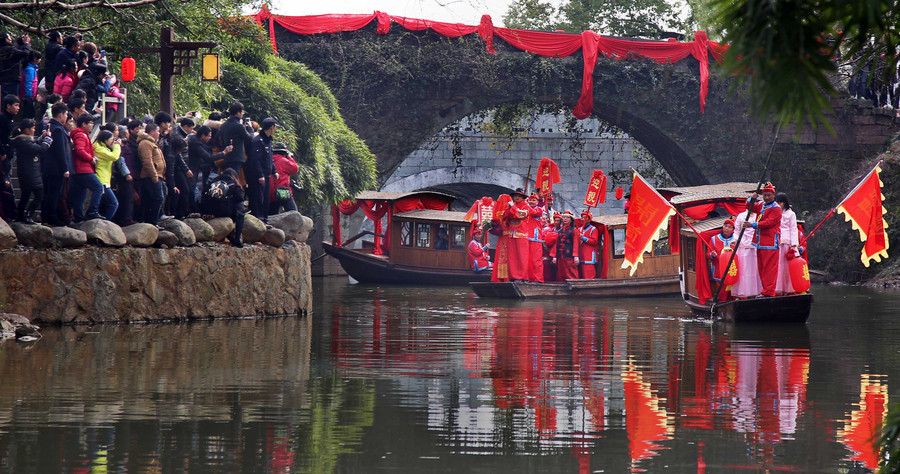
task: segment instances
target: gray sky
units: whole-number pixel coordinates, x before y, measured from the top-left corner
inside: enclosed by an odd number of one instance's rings
[[[483,14],[490,15],[495,25],[501,26],[503,16],[512,0],[379,0],[375,1],[357,0],[314,1],[310,0],[274,0],[272,13],[287,15],[312,15],[336,13],[371,13],[377,10],[392,15],[431,20],[475,25],[479,23]]]

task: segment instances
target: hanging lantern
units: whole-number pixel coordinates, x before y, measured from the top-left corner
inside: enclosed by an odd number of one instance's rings
[[[805,293],[810,289],[811,283],[807,261],[801,257],[797,256],[789,261],[789,271],[793,288],[796,293]]]
[[[121,72],[120,76],[122,81],[132,81],[136,76],[136,66],[134,58],[128,57],[122,58],[121,67]]]
[[[615,197],[617,200],[621,200],[622,199],[624,195],[624,191],[622,187],[617,187],[615,191]]]
[[[218,54],[202,54],[202,80],[207,81],[218,81],[220,77],[220,66]]]

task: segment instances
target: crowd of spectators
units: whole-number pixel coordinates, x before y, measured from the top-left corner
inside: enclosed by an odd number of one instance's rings
[[[155,225],[162,219],[210,216],[233,218],[237,227],[230,242],[241,247],[241,229],[248,201],[249,212],[265,223],[270,214],[296,209],[290,176],[298,173],[298,165],[284,145],[272,142],[277,123],[272,117],[253,123],[237,101],[224,113],[212,112],[204,121],[196,111],[174,119],[167,111],[139,120],[129,117],[100,124],[102,112],[116,113],[117,105],[99,100],[105,96],[122,97],[114,75],[109,74],[105,51],[77,36],[64,37],[51,31],[44,55],[32,49],[28,35],[15,39],[5,33],[0,50],[0,219],[52,226],[75,226],[88,219],[107,219],[125,227],[141,221]],[[14,189],[11,178],[15,161],[19,189]]]

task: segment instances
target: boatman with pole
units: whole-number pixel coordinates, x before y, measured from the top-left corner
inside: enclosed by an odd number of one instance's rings
[[[768,181],[761,190],[763,202],[755,202],[759,196],[755,191],[747,202],[747,209],[759,215],[756,222],[744,222],[742,227],[755,229],[755,235],[754,244],[757,249],[757,259],[759,274],[762,286],[762,296],[775,297],[778,270],[779,244],[779,236],[782,214],[782,209],[775,201],[775,187]]]

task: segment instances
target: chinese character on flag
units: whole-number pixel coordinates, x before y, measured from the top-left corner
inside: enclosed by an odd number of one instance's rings
[[[889,245],[888,237],[885,230],[887,226],[883,216],[886,211],[882,203],[884,197],[881,192],[882,183],[880,179],[881,166],[877,165],[837,207],[838,214],[844,213],[846,221],[851,221],[853,230],[859,230],[861,241],[865,243],[861,253],[861,261],[867,268],[872,260],[880,262],[882,257],[887,258]]]
[[[607,178],[602,170],[594,170],[591,177],[586,195],[583,204],[589,207],[596,207],[605,202],[607,182]]]
[[[667,229],[669,217],[676,213],[672,205],[644,180],[636,171],[635,173],[632,187],[626,229],[624,261],[622,265],[623,270],[631,266],[630,275],[634,275],[638,264],[643,261],[643,254],[651,250],[653,242],[659,239],[661,231]]]
[[[560,183],[561,179],[558,165],[552,160],[546,157],[541,159],[537,173],[535,188],[540,190],[545,194],[551,193],[552,191],[553,184]]]

